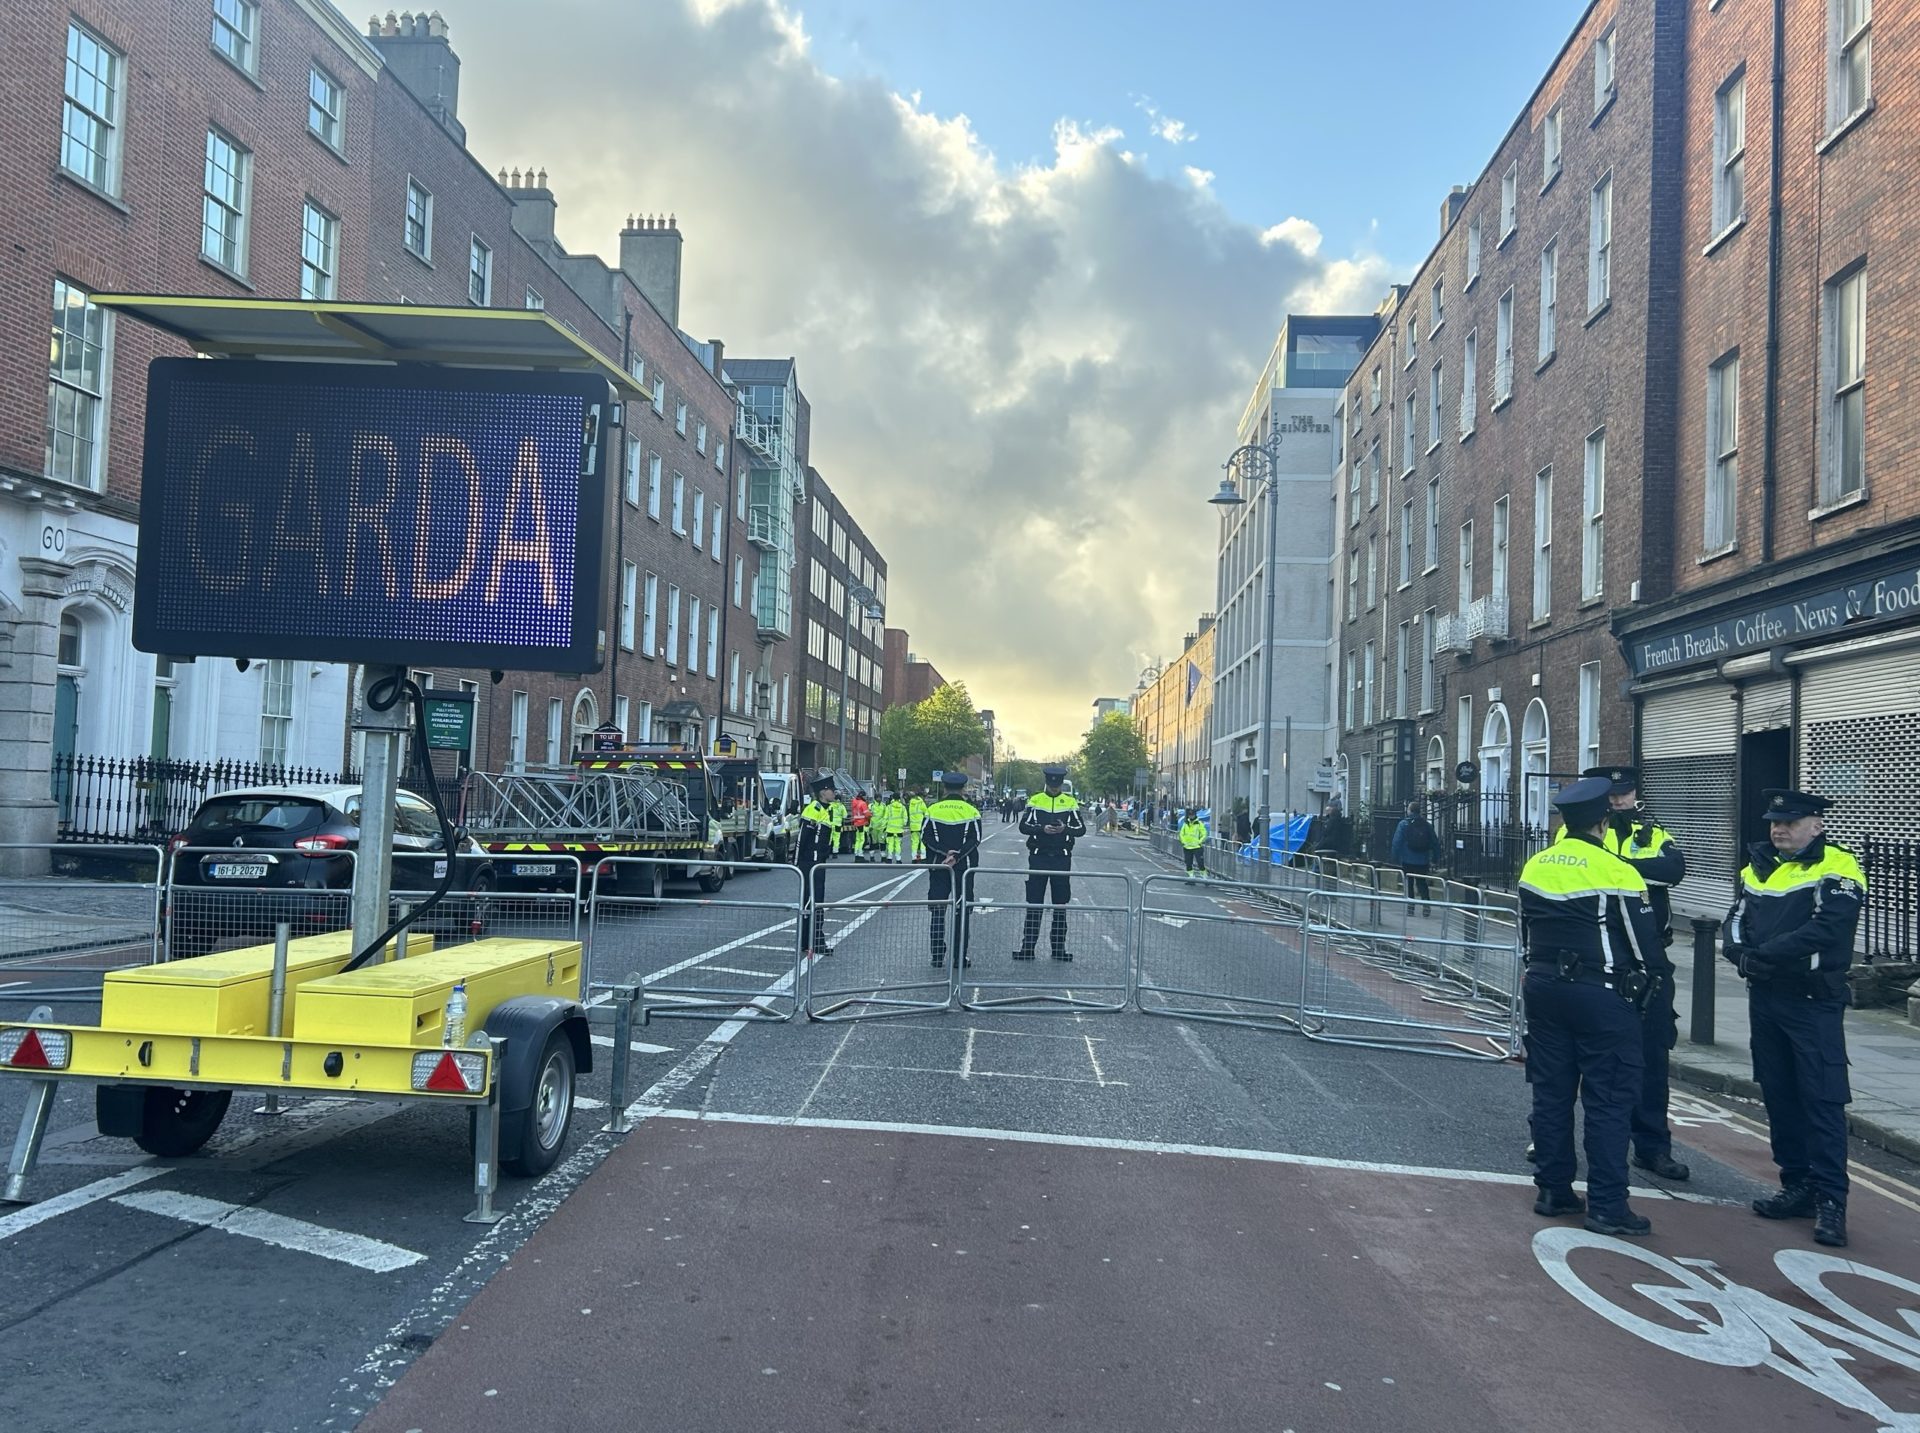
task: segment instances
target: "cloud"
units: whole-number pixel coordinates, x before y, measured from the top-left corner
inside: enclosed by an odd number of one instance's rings
[[[1264,233],[1227,213],[1200,171],[1158,176],[1108,124],[1061,119],[1044,156],[1015,164],[992,153],[963,114],[938,115],[874,77],[835,77],[820,70],[796,14],[772,0],[657,0],[621,7],[594,0],[549,0],[533,32],[519,0],[462,0],[452,36],[463,58],[463,116],[482,164],[531,159],[551,172],[569,248],[610,254],[624,214],[674,210],[686,237],[681,321],[739,356],[794,355],[813,408],[813,459],[890,561],[889,620],[912,631],[914,647],[997,712],[1022,755],[1053,755],[1078,741],[1094,697],[1130,692],[1145,652],[1168,656],[1214,598],[1214,518],[1206,502],[1256,372],[1286,311],[1325,301],[1370,312],[1386,274],[1377,258],[1324,259],[1316,228],[1293,218]]]
[[[1175,146],[1196,141],[1199,136],[1183,121],[1163,113],[1149,97],[1135,96],[1134,106],[1148,117],[1150,132],[1167,143]]]

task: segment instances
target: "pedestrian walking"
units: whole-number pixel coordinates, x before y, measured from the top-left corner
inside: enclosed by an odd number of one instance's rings
[[[1396,827],[1391,840],[1391,857],[1403,872],[1408,896],[1416,900],[1430,900],[1432,896],[1432,879],[1429,874],[1436,842],[1434,830],[1423,813],[1421,804],[1418,800],[1407,803],[1406,813]]]
[[[831,808],[836,796],[831,775],[820,775],[810,785],[811,795],[799,815],[799,836],[795,861],[803,876],[801,946],[807,954],[822,958],[833,953],[816,912],[816,904],[825,900],[825,868],[833,853],[835,833]]]
[[[1686,857],[1678,842],[1647,813],[1639,801],[1637,768],[1624,764],[1586,769],[1582,777],[1603,777],[1610,782],[1610,808],[1604,844],[1643,876],[1660,937],[1656,948],[1647,952],[1651,986],[1643,1010],[1643,1072],[1641,1092],[1631,1119],[1632,1163],[1666,1179],[1682,1182],[1690,1177],[1689,1167],[1673,1157],[1669,1118],[1669,1055],[1677,1040],[1674,969],[1668,952],[1673,940],[1670,890],[1686,876]]]
[[[1074,958],[1067,948],[1067,921],[1065,908],[1071,897],[1070,872],[1075,841],[1085,835],[1085,826],[1075,796],[1062,790],[1067,768],[1055,765],[1042,768],[1046,789],[1029,797],[1018,828],[1026,841],[1029,871],[1025,885],[1026,909],[1020,945],[1012,954],[1016,960],[1033,960],[1042,920],[1042,902],[1050,897],[1053,909],[1049,926],[1049,951],[1053,960],[1070,961]]]
[[[1629,1125],[1640,1090],[1643,1057],[1639,1003],[1647,990],[1646,955],[1659,938],[1643,877],[1603,843],[1611,784],[1603,778],[1582,778],[1555,795],[1569,834],[1528,859],[1519,880],[1522,927],[1527,959],[1523,990],[1526,1019],[1526,1073],[1533,1092],[1531,1124],[1535,1150],[1536,1213],[1551,1218],[1585,1211],[1587,1230],[1609,1235],[1645,1236],[1652,1224],[1627,1205]],[[1575,1194],[1574,1108],[1576,1094],[1583,1112],[1589,1200]]]
[[[1824,814],[1833,803],[1817,794],[1772,788],[1762,793],[1770,836],[1749,846],[1739,895],[1726,920],[1723,952],[1747,980],[1753,1068],[1767,1110],[1773,1159],[1780,1172],[1781,1192],[1753,1203],[1754,1212],[1769,1219],[1815,1218],[1815,1242],[1845,1248],[1848,1193],[1846,1106],[1851,1099],[1843,1018],[1851,994],[1846,976],[1867,884],[1855,855],[1824,835]]]
[[[1193,879],[1196,871],[1203,877],[1206,873],[1204,851],[1209,838],[1208,828],[1198,815],[1196,807],[1187,807],[1179,828],[1179,840],[1183,851],[1186,879]]]
[[[930,863],[928,890],[931,965],[943,967],[950,946],[957,961],[971,965],[967,955],[969,916],[967,903],[972,894],[972,873],[983,837],[980,811],[965,798],[966,773],[946,772],[943,779],[947,795],[927,807],[921,838],[926,860]]]

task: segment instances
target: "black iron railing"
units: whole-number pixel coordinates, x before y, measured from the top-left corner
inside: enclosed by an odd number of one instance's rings
[[[1866,959],[1913,960],[1920,951],[1920,842],[1867,838],[1862,847],[1862,867],[1868,886],[1864,915]]]
[[[52,768],[52,794],[59,806],[58,839],[69,842],[147,842],[164,840],[186,828],[201,800],[213,792],[245,786],[348,782],[359,779],[351,774],[234,760],[203,762],[141,758],[107,758],[70,754],[55,756]]]

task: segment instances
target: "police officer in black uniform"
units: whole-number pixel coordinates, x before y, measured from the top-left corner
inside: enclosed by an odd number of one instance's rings
[[[1604,844],[1611,783],[1604,778],[1582,778],[1555,795],[1568,834],[1529,859],[1520,876],[1520,904],[1527,958],[1523,992],[1527,1022],[1527,1077],[1533,1092],[1532,1130],[1536,1149],[1537,1213],[1549,1217],[1586,1212],[1585,1228],[1606,1235],[1646,1235],[1652,1224],[1627,1206],[1630,1111],[1639,1097],[1643,1062],[1639,1001],[1647,990],[1646,959],[1659,937],[1642,876]],[[1575,1194],[1574,1107],[1576,1092],[1583,1108],[1590,1205]]]
[[[1067,950],[1065,905],[1072,899],[1070,875],[1074,842],[1086,833],[1076,798],[1062,789],[1068,771],[1062,765],[1044,767],[1045,790],[1030,796],[1018,827],[1027,844],[1029,873],[1025,885],[1026,910],[1020,946],[1012,953],[1015,960],[1033,960],[1042,918],[1042,903],[1050,893],[1053,909],[1048,930],[1051,959],[1070,962],[1074,956]]]
[[[1658,945],[1646,952],[1651,986],[1645,999],[1642,1024],[1644,1068],[1640,1095],[1631,1120],[1632,1163],[1665,1179],[1683,1181],[1689,1178],[1689,1167],[1672,1156],[1672,1134],[1668,1118],[1670,1052],[1677,1040],[1674,969],[1667,952],[1672,940],[1670,889],[1686,876],[1685,854],[1669,832],[1655,823],[1639,802],[1637,768],[1627,765],[1588,768],[1582,778],[1604,777],[1611,784],[1610,806],[1604,844],[1641,874],[1660,934]]]
[[[835,800],[834,777],[820,774],[810,785],[811,795],[801,813],[795,863],[803,874],[803,908],[801,922],[802,950],[820,957],[831,954],[833,949],[825,940],[825,931],[816,927],[815,904],[825,900],[825,865],[831,859],[836,841],[837,829],[832,810]],[[815,945],[816,934],[821,938]]]
[[[1763,791],[1770,839],[1750,844],[1739,895],[1725,923],[1723,952],[1748,982],[1753,1069],[1767,1109],[1773,1158],[1780,1171],[1781,1192],[1751,1205],[1756,1213],[1769,1219],[1815,1218],[1815,1242],[1845,1248],[1848,1191],[1846,1105],[1850,1100],[1843,1018],[1851,992],[1846,978],[1867,883],[1854,854],[1824,836],[1824,813],[1832,803],[1820,795],[1790,790]]]
[[[980,811],[963,796],[968,777],[963,771],[947,771],[942,778],[947,795],[928,806],[922,829],[924,858],[931,866],[928,888],[931,965],[944,966],[949,944],[949,904],[955,905],[951,924],[956,957],[968,965],[969,901],[974,890],[971,872],[979,863],[979,850],[983,837]],[[952,901],[957,889],[961,899]]]

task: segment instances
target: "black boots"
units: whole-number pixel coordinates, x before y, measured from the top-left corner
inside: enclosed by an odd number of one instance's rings
[[[1590,1212],[1583,1225],[1588,1231],[1611,1236],[1640,1237],[1650,1234],[1652,1228],[1651,1221],[1635,1213],[1623,1203],[1617,1210],[1605,1213]]]
[[[1802,1183],[1788,1186],[1772,1196],[1752,1201],[1753,1212],[1762,1217],[1777,1220],[1814,1217],[1816,1210],[1815,1196],[1811,1185]]]
[[[1669,1181],[1686,1181],[1689,1177],[1690,1171],[1687,1165],[1674,1159],[1670,1151],[1665,1151],[1650,1157],[1633,1156],[1632,1164]]]
[[[1534,1212],[1543,1217],[1553,1218],[1582,1213],[1586,1210],[1585,1200],[1569,1186],[1558,1188],[1541,1188],[1534,1206]]]
[[[1845,1206],[1837,1200],[1821,1196],[1817,1199],[1816,1220],[1814,1238],[1816,1243],[1826,1246],[1843,1248],[1847,1246],[1846,1215]]]

